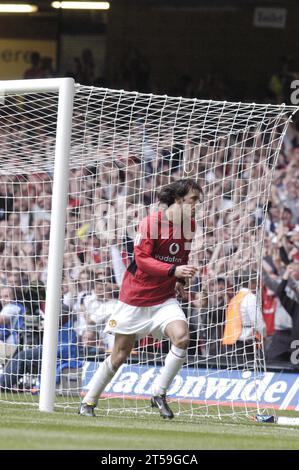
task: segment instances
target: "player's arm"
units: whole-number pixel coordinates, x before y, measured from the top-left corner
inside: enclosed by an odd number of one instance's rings
[[[182,266],[176,266],[171,264],[165,263],[154,258],[152,255],[154,248],[154,242],[156,241],[151,238],[149,233],[147,231],[146,236],[144,236],[144,231],[137,236],[134,248],[134,256],[137,267],[143,271],[151,275],[162,277],[173,276],[183,279],[187,277],[193,277],[196,271],[195,267],[186,265]]]
[[[137,237],[137,242],[134,247],[134,257],[137,267],[148,274],[161,277],[165,277],[174,275],[175,266],[158,260],[153,257],[152,254],[154,247],[154,240],[147,236],[146,238]]]
[[[178,266],[173,265],[157,260],[151,255],[153,246],[152,241],[143,240],[139,246],[134,248],[134,253],[135,261],[137,265],[142,271],[147,273],[153,275],[161,277],[165,276],[174,276],[180,279],[191,278],[195,275],[196,269],[195,267],[186,265]]]

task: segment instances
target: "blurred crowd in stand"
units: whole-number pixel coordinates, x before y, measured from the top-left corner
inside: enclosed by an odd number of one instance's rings
[[[166,88],[161,89],[153,80],[150,59],[141,51],[137,48],[128,49],[117,69],[108,80],[103,69],[100,77],[96,75],[96,62],[92,50],[87,48],[82,50],[82,54],[72,58],[72,64],[69,69],[62,73],[54,68],[52,57],[43,57],[37,52],[33,52],[30,57],[30,67],[25,71],[24,78],[29,79],[58,77],[63,75],[73,77],[76,82],[82,85],[105,87],[116,89],[123,89],[127,91],[138,91],[142,93],[168,94],[170,96],[181,96],[187,98],[211,99],[222,101],[241,101],[278,104],[282,103],[291,104],[290,96],[295,87],[291,87],[292,81],[299,79],[299,72],[296,71],[293,58],[288,56],[282,56],[277,61],[277,67],[264,82],[260,84],[258,96],[253,96],[248,90],[248,84],[237,80],[234,75],[226,75],[210,71],[195,77],[187,74],[178,75],[175,81],[171,80]]]
[[[42,58],[38,52],[33,52],[30,56],[30,64],[29,68],[25,71],[23,79],[31,79],[52,78],[56,75],[53,65],[53,59],[46,56]]]
[[[248,150],[240,168],[235,166],[240,150],[235,144],[230,164],[225,163],[225,140],[219,142],[211,157],[210,149],[199,148],[200,158],[194,154],[198,163],[195,172],[204,188],[205,200],[199,214],[199,223],[193,244],[190,260],[199,267],[199,274],[191,287],[189,302],[185,305],[192,332],[190,354],[217,357],[224,353],[223,340],[228,303],[240,288],[247,287],[255,294],[257,279],[257,251],[261,249],[261,236],[265,231],[265,247],[263,265],[261,319],[259,333],[265,336],[266,360],[290,362],[292,340],[299,337],[296,305],[298,301],[299,285],[299,134],[296,118],[288,129],[274,174],[274,181],[264,220],[263,209],[266,202],[266,187],[271,172],[267,160],[257,159],[253,152]],[[103,328],[116,303],[123,273],[132,257],[134,237],[140,206],[155,203],[154,183],[157,188],[182,175],[182,165],[178,154],[175,166],[171,167],[169,152],[165,146],[160,152],[161,165],[152,160],[144,167],[137,158],[130,157],[125,163],[118,161],[118,167],[111,165],[101,172],[94,168],[83,167],[72,170],[70,176],[63,277],[62,282],[62,308],[68,308],[77,348],[70,349],[71,357],[82,358],[103,353],[112,347],[113,337],[103,336]],[[52,182],[49,173],[34,173],[26,176],[0,176],[0,274],[1,284],[0,339],[4,342],[26,346],[41,344],[49,241]],[[125,216],[123,225],[110,227],[112,208],[118,221]],[[152,347],[152,338],[140,344],[153,351],[161,349],[161,343]],[[294,312],[287,309],[285,295],[295,302]],[[246,139],[247,147],[254,141],[248,135]],[[261,143],[255,139],[256,148]],[[263,173],[263,182],[258,178]]]
[[[128,50],[118,68],[109,81],[103,72],[102,77],[95,77],[93,56],[90,50],[83,51],[82,56],[74,58],[73,70],[68,72],[79,84],[109,87],[115,89],[123,89],[129,91],[138,91],[144,93],[168,94],[170,96],[181,96],[187,98],[212,99],[222,101],[241,101],[278,104],[282,103],[291,104],[290,96],[294,89],[291,85],[292,81],[299,79],[299,73],[296,69],[293,58],[288,56],[283,56],[278,59],[276,69],[259,86],[257,90],[258,95],[252,95],[247,82],[237,79],[236,73],[225,74],[213,71],[206,71],[197,76],[193,76],[186,73],[179,74],[176,80],[169,80],[169,84],[162,88],[153,80],[150,58],[136,47]]]
[[[267,361],[296,365],[292,358],[294,340],[299,340],[299,118],[295,116],[286,133],[273,178],[270,199],[267,203],[267,186],[271,177],[271,158],[267,160],[264,136],[247,134],[245,140],[230,143],[230,157],[227,153],[228,141],[219,139],[214,149],[194,144],[192,158],[197,162],[193,174],[204,187],[205,200],[199,212],[199,222],[193,245],[190,261],[198,266],[200,272],[190,288],[188,303],[184,304],[191,331],[190,355],[217,359],[229,351],[231,345],[225,344],[225,329],[229,302],[244,287],[252,292],[252,301],[258,316],[256,332],[252,325],[243,325],[250,333],[243,332],[236,341],[243,356],[247,346],[251,347],[256,334],[265,337],[265,356]],[[116,304],[123,273],[132,258],[134,237],[140,205],[147,206],[156,202],[156,189],[182,176],[182,160],[185,149],[174,143],[170,135],[160,142],[157,159],[152,158],[156,151],[143,139],[145,164],[136,153],[105,167],[81,167],[71,170],[70,177],[62,286],[61,321],[60,325],[61,341],[58,346],[57,357],[63,360],[64,368],[74,363],[79,367],[86,360],[92,360],[111,349],[114,337],[103,335],[103,328]],[[0,356],[7,355],[9,375],[18,375],[14,367],[26,363],[26,350],[36,366],[35,372],[39,374],[39,369],[45,307],[45,290],[49,245],[52,185],[52,176],[44,171],[28,175],[0,176]],[[32,68],[26,72],[27,79],[54,75],[50,62],[32,53]],[[226,87],[214,77],[202,81],[199,93],[218,93],[217,100],[226,94]],[[127,64],[127,80],[132,80],[132,66],[137,88],[143,74],[145,81],[150,72],[146,64],[136,66],[141,59],[136,56],[134,66]],[[257,276],[257,252],[261,252],[261,240],[265,235],[261,299],[255,293],[260,280]],[[138,346],[152,352],[165,352],[168,343],[154,343],[153,338],[145,338]],[[192,81],[182,76],[182,94],[193,96]],[[117,228],[111,225],[111,210],[116,214]],[[64,325],[67,325],[68,335],[63,335]],[[12,348],[8,355],[8,344]]]

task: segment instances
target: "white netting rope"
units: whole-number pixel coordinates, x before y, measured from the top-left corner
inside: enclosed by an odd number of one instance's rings
[[[245,393],[242,408],[235,407],[236,395],[222,401],[226,388],[218,388],[216,404],[209,400],[209,394],[216,385],[219,371],[237,372],[256,381],[264,370],[263,346],[254,331],[261,333],[263,326],[259,306],[253,324],[245,325],[244,340],[232,345],[223,343],[228,305],[235,293],[249,280],[254,302],[259,303],[259,287],[263,232],[272,176],[287,125],[295,111],[293,107],[183,99],[95,88],[76,85],[70,163],[69,195],[65,236],[65,252],[62,284],[61,343],[58,365],[57,388],[65,397],[59,400],[67,406],[77,402],[85,372],[91,362],[102,360],[112,347],[113,338],[103,336],[103,327],[115,307],[123,273],[132,257],[133,240],[138,221],[157,207],[156,195],[159,188],[181,177],[195,177],[203,188],[204,202],[197,212],[197,230],[190,257],[199,268],[199,275],[189,290],[189,302],[184,304],[191,332],[188,360],[184,368],[192,374],[178,393],[177,412],[183,416],[213,415],[220,416],[238,416],[248,412]],[[49,240],[52,184],[58,100],[57,93],[30,93],[23,95],[7,94],[0,107],[1,209],[0,233],[1,301],[1,352],[2,372],[12,379],[1,396],[13,400],[17,395],[10,395],[11,388],[18,393],[18,399],[30,401],[32,396],[28,391],[37,386],[40,369],[42,329]],[[147,387],[138,386],[134,404],[125,399],[134,388],[128,377],[111,389],[117,398],[106,398],[104,407],[108,412],[149,411],[148,402],[143,400]],[[168,341],[154,343],[152,338],[147,338],[135,345],[129,361],[132,365],[132,375],[142,367],[159,366],[168,350]],[[179,377],[173,386],[179,388]]]

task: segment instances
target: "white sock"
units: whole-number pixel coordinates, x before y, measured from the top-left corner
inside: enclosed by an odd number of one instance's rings
[[[165,360],[165,364],[161,371],[159,376],[156,382],[153,386],[152,391],[153,395],[158,395],[165,394],[167,390],[172,382],[174,378],[179,371],[183,365],[186,359],[187,351],[176,347],[176,346],[172,345],[170,350]]]
[[[95,373],[93,379],[93,383],[83,400],[83,403],[87,403],[97,405],[98,400],[100,395],[116,373],[116,370],[113,369],[111,361],[111,356],[109,356],[99,367]]]

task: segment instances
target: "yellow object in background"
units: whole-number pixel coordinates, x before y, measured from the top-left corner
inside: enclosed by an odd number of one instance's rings
[[[83,224],[77,231],[77,236],[81,239],[82,239],[87,235],[89,228],[89,224],[87,223],[85,224]]]

